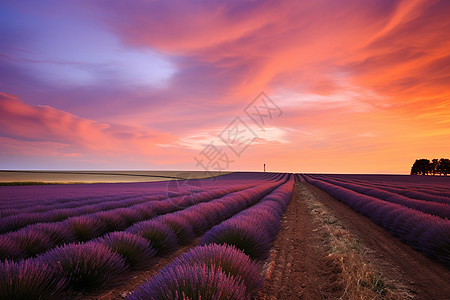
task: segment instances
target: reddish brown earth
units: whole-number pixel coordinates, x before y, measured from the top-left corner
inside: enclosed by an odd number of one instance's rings
[[[314,233],[313,217],[309,212],[305,202],[299,196],[294,187],[294,194],[282,220],[281,229],[272,249],[264,287],[259,296],[260,299],[322,299],[322,292],[320,287],[328,280],[327,276],[322,276],[322,269],[320,265],[320,258],[326,255],[325,252],[319,253],[314,249],[314,245],[320,244],[320,237]]]
[[[339,284],[339,271],[330,262],[327,250],[323,245],[323,236],[317,228],[317,223],[310,209],[298,191],[297,183],[293,197],[283,217],[280,231],[270,255],[263,268],[266,281],[263,290],[258,294],[258,299],[348,299],[343,296],[343,288]],[[409,294],[415,299],[431,299],[435,300],[450,299],[450,271],[430,260],[392,236],[379,226],[321,190],[309,184],[304,184],[307,190],[313,198],[330,211],[349,232],[359,240],[364,247],[370,249],[364,256],[368,263],[376,267],[376,270],[389,279],[395,281],[408,290]],[[195,243],[179,249],[169,257],[160,259],[150,270],[128,273],[121,283],[114,286],[107,287],[95,294],[86,294],[76,298],[81,299],[122,299],[129,293],[182,253],[195,245]]]

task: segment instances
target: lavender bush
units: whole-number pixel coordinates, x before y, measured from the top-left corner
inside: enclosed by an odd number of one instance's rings
[[[195,247],[188,252],[175,259],[171,265],[196,265],[200,266],[205,265],[212,268],[221,268],[224,273],[237,279],[241,279],[244,284],[245,284],[247,293],[254,295],[262,288],[263,280],[260,274],[260,267],[241,251],[237,249],[233,246],[227,245],[210,244],[205,246],[199,246]]]
[[[6,259],[15,259],[23,257],[24,255],[16,241],[9,236],[2,235],[1,237],[0,235],[0,261],[2,261]]]
[[[178,242],[181,246],[189,243],[194,239],[195,235],[194,235],[192,227],[188,221],[179,215],[175,214],[169,214],[156,218],[155,220],[163,223],[167,225],[174,232],[177,237]]]
[[[30,227],[34,230],[42,232],[47,235],[54,245],[59,245],[65,243],[75,242],[76,240],[75,236],[73,234],[67,226],[61,226],[61,224],[57,223],[40,223]]]
[[[147,221],[140,222],[127,229],[127,233],[128,232],[134,233],[144,237],[149,241],[151,246],[156,250],[158,255],[165,255],[172,252],[176,248],[178,244],[177,238],[174,232],[170,228],[170,227],[163,223],[155,220],[151,220]]]
[[[79,290],[89,290],[96,288],[117,277],[127,270],[125,260],[118,254],[112,251],[105,245],[94,242],[89,242],[82,244],[68,244],[61,247],[57,247],[46,253],[41,258],[44,262],[52,267],[58,278],[65,278],[72,289]]]
[[[141,269],[147,267],[154,262],[154,257],[157,251],[150,246],[148,240],[138,235],[126,232],[113,232],[95,240],[96,241],[109,247],[112,251],[117,253],[123,257],[131,269]]]
[[[107,227],[106,223],[100,219],[95,217],[89,216],[80,216],[78,217],[69,218],[66,222],[68,227],[74,235],[78,241],[87,241],[91,239],[99,236],[106,233]]]
[[[60,298],[59,294],[65,287],[67,281],[56,274],[54,269],[41,261],[36,259],[30,259],[25,261],[15,262],[6,260],[0,263],[0,299],[16,300],[27,300],[38,299],[43,300]]]
[[[51,248],[55,245],[50,238],[49,235],[44,232],[28,229],[26,228],[9,234],[9,237],[14,240],[25,257],[31,257],[44,252]]]
[[[106,212],[101,212],[97,214],[96,213],[96,217],[105,223],[106,229],[107,232],[118,231],[123,230],[128,227],[128,225],[124,218],[123,218],[121,214],[120,214],[115,211],[104,211]]]
[[[254,224],[245,223],[244,221],[234,220],[230,220],[214,227],[203,236],[200,242],[201,245],[209,244],[213,243],[218,244],[223,244],[234,245],[236,248],[242,250],[247,255],[254,259],[263,259],[267,258],[271,247],[271,241],[267,232]]]
[[[193,299],[238,300],[250,299],[250,295],[246,292],[246,288],[242,281],[224,273],[221,268],[215,268],[204,265],[200,266],[179,265],[163,269],[148,282],[141,286],[125,299],[130,300],[163,299]]]

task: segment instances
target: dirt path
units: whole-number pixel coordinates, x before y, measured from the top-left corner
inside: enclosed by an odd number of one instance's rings
[[[336,200],[326,193],[312,185],[306,184],[307,188],[313,195],[317,199],[330,209],[339,220],[354,234],[360,239],[364,246],[371,250],[366,256],[378,267],[381,273],[387,274],[399,281],[409,285],[412,293],[416,294],[415,299],[450,299],[450,271],[438,264],[432,261],[399,240],[393,237],[382,228],[374,223],[369,219],[356,212],[346,205]]]
[[[263,290],[258,297],[261,299],[322,299],[324,292],[320,289],[324,284],[324,279],[329,280],[325,277],[321,276],[320,263],[317,262],[326,254],[316,250],[314,245],[320,244],[320,237],[314,234],[315,228],[312,215],[308,211],[306,203],[301,199],[297,190],[298,186],[297,183],[294,188],[294,192],[293,197],[283,217],[280,231],[278,236],[271,251],[271,255],[266,266],[267,270],[266,281]]]
[[[325,240],[328,233],[324,232],[324,222],[332,223],[336,222],[359,243],[358,248],[365,249],[358,258],[362,258],[361,267],[370,266],[388,282],[393,282],[402,288],[402,293],[395,294],[395,285],[393,295],[400,299],[450,299],[450,276],[448,270],[430,260],[393,237],[380,227],[342,203],[336,200],[321,190],[309,184],[296,184],[293,198],[284,215],[280,232],[276,240],[270,257],[264,267],[267,279],[265,285],[258,298],[263,299],[357,299],[353,296],[348,296],[348,292],[342,284],[342,268],[345,268],[345,259],[339,263],[343,266],[338,268],[336,263],[331,260],[332,255]],[[303,198],[305,190],[314,201],[320,204],[322,210],[328,210],[336,220],[318,220],[316,210]],[[375,294],[378,299],[384,299],[383,295]],[[329,216],[322,211],[319,216]],[[300,194],[300,186],[304,192]]]

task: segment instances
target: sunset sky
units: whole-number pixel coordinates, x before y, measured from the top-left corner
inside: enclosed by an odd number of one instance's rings
[[[235,170],[262,170],[264,162],[268,171],[354,173],[408,173],[415,158],[450,158],[450,1],[416,0],[387,0],[241,1],[120,1],[0,0],[0,169],[200,170],[208,169]]]

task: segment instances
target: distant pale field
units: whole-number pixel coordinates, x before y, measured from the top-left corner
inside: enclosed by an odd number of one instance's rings
[[[129,182],[140,182],[161,181],[178,179],[199,178],[205,178],[220,175],[225,173],[215,172],[193,171],[0,171],[0,183],[15,182],[32,182],[55,183],[106,183]]]

